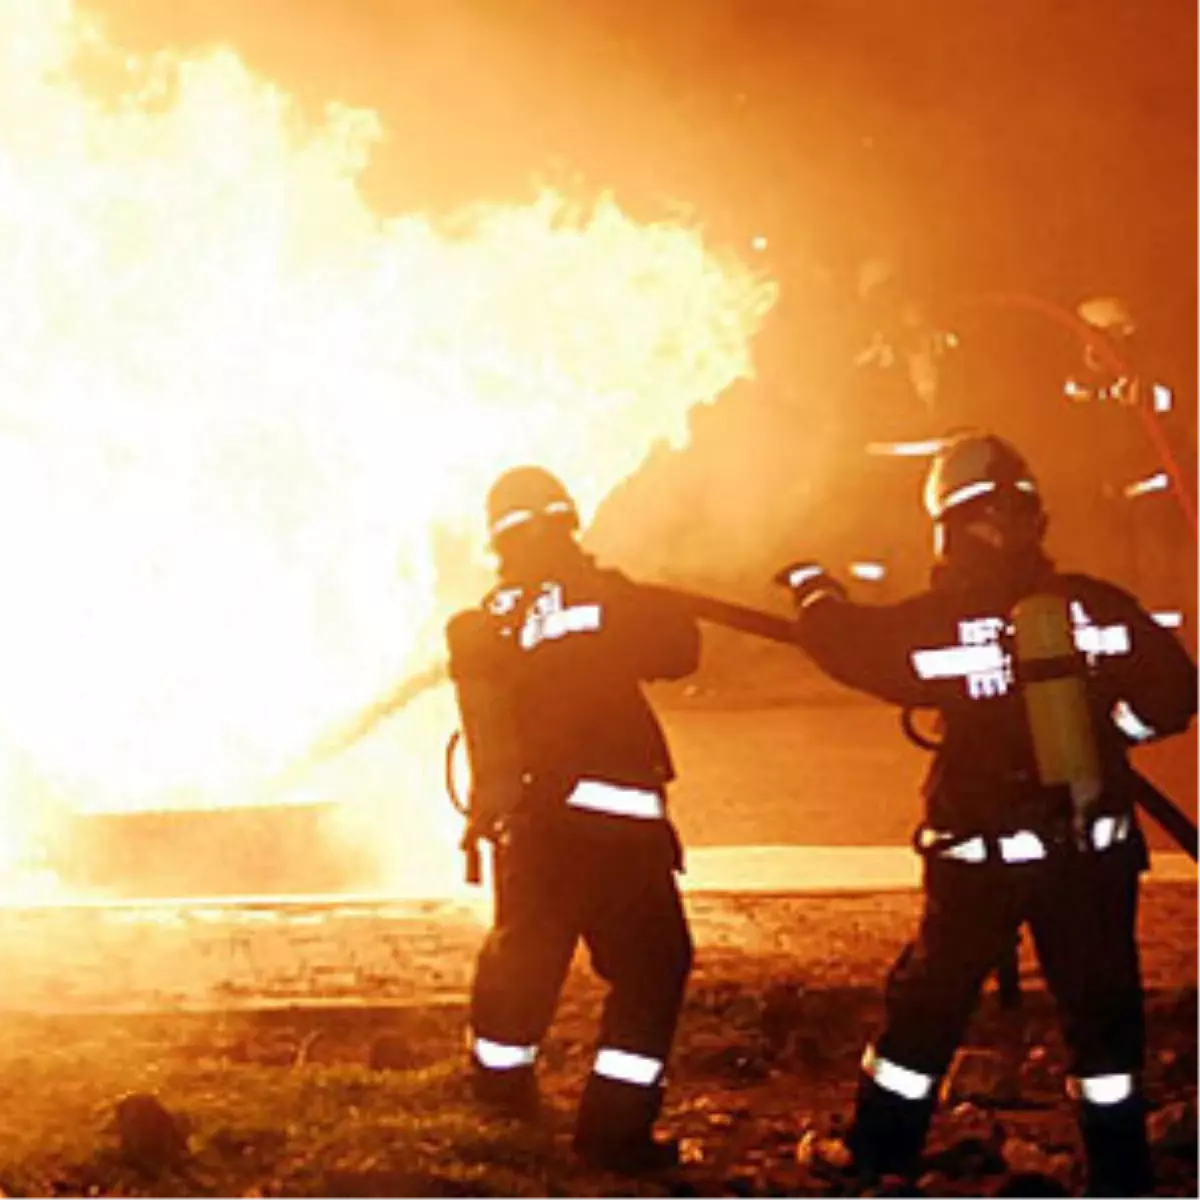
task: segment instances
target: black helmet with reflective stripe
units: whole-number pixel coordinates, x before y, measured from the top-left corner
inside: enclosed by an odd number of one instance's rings
[[[1040,547],[1048,525],[1036,481],[1023,457],[1003,439],[986,433],[965,433],[946,442],[935,457],[926,481],[924,495],[925,508],[934,522],[934,554],[940,566],[952,568],[955,579],[1033,578],[1048,562]]]
[[[492,543],[509,531],[532,523],[545,524],[548,520],[573,532],[579,528],[579,516],[575,503],[563,483],[549,471],[536,466],[523,466],[509,470],[499,477],[488,492],[486,506],[489,535]]]
[[[947,442],[935,456],[924,486],[924,503],[929,516],[939,523],[952,511],[973,501],[991,496],[998,500],[1021,500],[1022,506],[1042,510],[1037,483],[1026,462],[1010,444],[995,435],[972,433],[958,436]]]

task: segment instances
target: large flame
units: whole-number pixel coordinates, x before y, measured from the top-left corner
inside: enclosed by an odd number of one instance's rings
[[[487,205],[440,223],[422,215],[382,218],[365,203],[358,182],[382,131],[375,114],[331,105],[320,123],[306,123],[286,93],[253,75],[233,53],[127,60],[65,0],[0,0],[0,554],[4,569],[0,631],[0,745],[19,760],[0,793],[0,832],[38,803],[90,810],[243,803],[320,734],[435,653],[446,606],[468,599],[437,547],[478,547],[481,495],[497,470],[536,460],[563,474],[588,509],[637,466],[655,440],[684,438],[687,412],[750,371],[748,346],[773,292],[739,263],[714,256],[690,227],[636,224],[608,199],[581,213],[549,193],[526,207]]]

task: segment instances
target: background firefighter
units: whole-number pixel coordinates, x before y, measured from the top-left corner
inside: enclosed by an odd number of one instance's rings
[[[479,609],[459,613],[447,626],[450,660],[472,772],[472,830],[493,840],[497,897],[495,921],[479,956],[471,1001],[473,1080],[480,1100],[525,1115],[536,1108],[535,1062],[579,938],[584,939],[596,972],[609,983],[596,1057],[580,1103],[575,1134],[576,1151],[596,1165],[631,1173],[675,1164],[678,1148],[651,1135],[662,1101],[665,1068],[691,964],[692,945],[675,880],[680,864],[679,842],[665,811],[666,787],[674,771],[662,730],[642,691],[642,681],[686,676],[699,665],[700,635],[695,619],[676,600],[596,565],[577,543],[577,508],[559,480],[537,467],[509,471],[495,483],[486,501],[491,541],[500,578]]]
[[[939,1086],[988,973],[1021,924],[1028,922],[1048,987],[1059,1004],[1092,1195],[1142,1195],[1152,1182],[1139,1077],[1144,1048],[1143,998],[1135,930],[1138,883],[1147,855],[1133,806],[1138,782],[1126,753],[1132,743],[1184,731],[1196,711],[1196,669],[1179,642],[1121,588],[1096,578],[1058,573],[1042,549],[1047,522],[1035,479],[1016,451],[996,437],[963,434],[934,459],[924,497],[935,531],[936,564],[929,590],[891,606],[850,604],[840,586],[815,565],[800,564],[781,574],[798,604],[798,641],[821,668],[843,683],[899,705],[938,708],[945,736],[923,788],[927,810],[915,842],[924,856],[925,907],[919,929],[890,972],[885,991],[886,1026],[865,1054],[850,1145],[857,1170],[867,1176],[915,1173]],[[1030,718],[1029,696],[1041,675],[1013,652],[1014,608],[1058,603],[1086,728],[1071,734],[1096,764],[1094,783],[1046,785],[1038,767],[1049,738]]]

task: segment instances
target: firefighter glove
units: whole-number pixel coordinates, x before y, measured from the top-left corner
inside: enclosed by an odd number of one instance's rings
[[[787,565],[773,577],[773,582],[780,586],[787,588],[798,611],[820,594],[827,593],[845,599],[846,589],[820,565],[810,561],[798,561]]]

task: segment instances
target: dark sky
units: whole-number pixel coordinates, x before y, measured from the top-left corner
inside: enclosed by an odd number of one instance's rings
[[[638,216],[657,217],[686,205],[712,241],[745,250],[754,234],[770,239],[763,263],[782,283],[782,300],[761,342],[762,391],[783,396],[796,378],[810,380],[809,415],[813,421],[837,399],[836,361],[857,334],[848,332],[855,268],[880,253],[901,266],[905,287],[953,312],[956,297],[986,289],[1041,294],[1069,308],[1097,292],[1123,295],[1137,316],[1146,355],[1179,393],[1173,437],[1194,472],[1197,244],[1196,3],[1185,0],[652,0],[96,0],[121,39],[145,46],[232,43],[251,65],[315,106],[333,98],[378,109],[390,134],[369,179],[379,209],[447,210],[473,201],[528,197],[537,179],[550,180],[586,198],[608,189]],[[1059,357],[1078,353],[1061,332],[1011,313],[993,320],[969,391],[1004,417],[1023,411],[1013,432],[1028,440],[1045,427],[1064,486],[1105,455],[1119,472],[1153,466],[1131,417],[1099,426],[1046,424]],[[741,457],[775,453],[775,479],[795,472],[777,450],[785,429],[758,411],[765,441],[744,443]],[[731,399],[729,424],[711,435],[715,444],[750,426]],[[1035,392],[1040,408],[1021,407],[1015,397]]]

